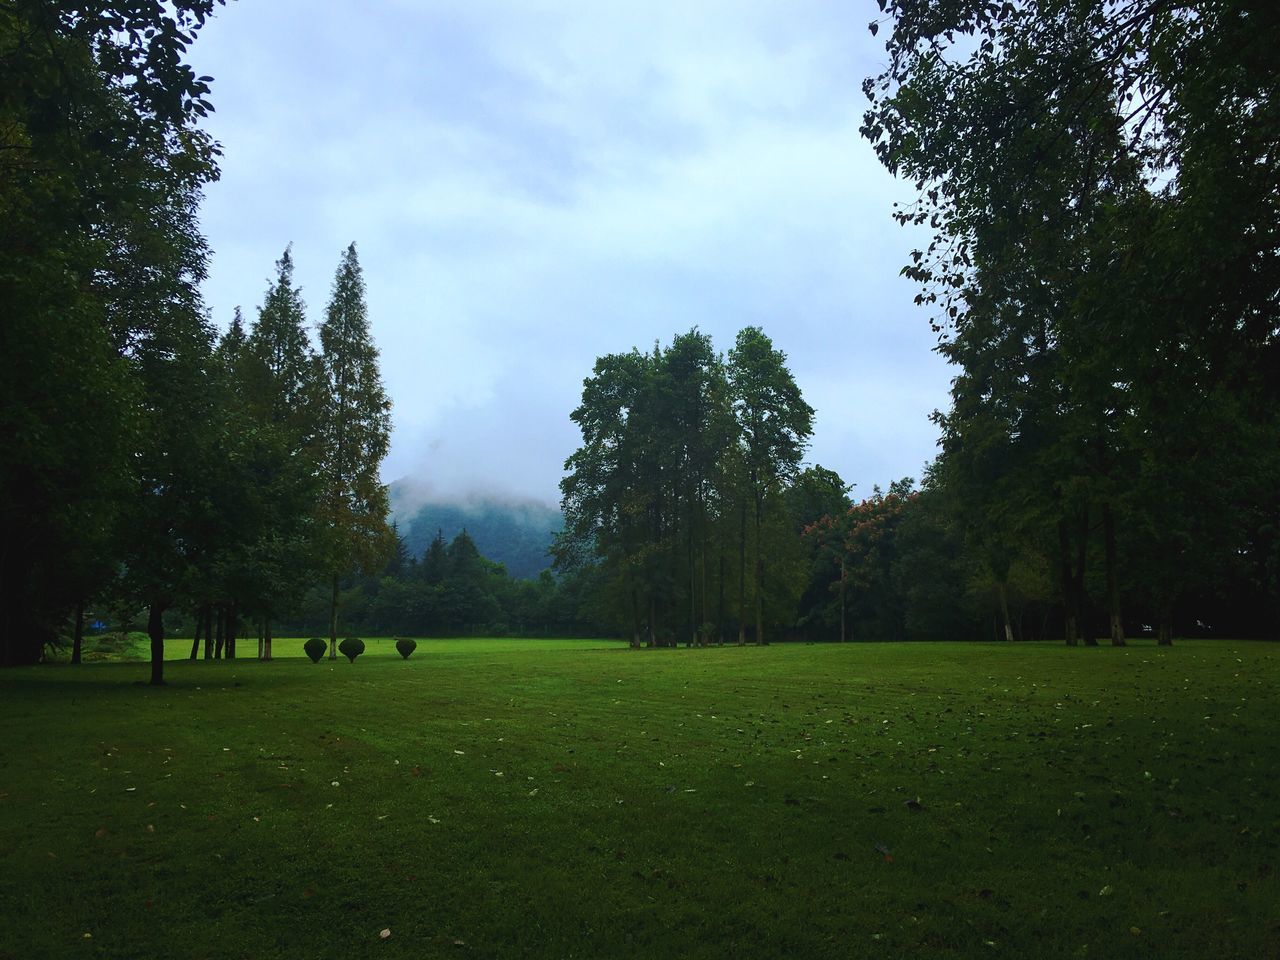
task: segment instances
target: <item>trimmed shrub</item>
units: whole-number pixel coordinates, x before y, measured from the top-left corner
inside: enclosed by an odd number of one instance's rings
[[[304,651],[313,663],[318,663],[325,653],[327,649],[327,642],[321,638],[313,637],[308,640],[304,645]]]
[[[395,648],[406,661],[414,651],[417,645],[415,640],[407,638],[397,638],[395,641]]]
[[[338,646],[338,651],[348,658],[351,663],[354,663],[355,659],[365,651],[365,645],[362,639],[351,637],[347,637]]]

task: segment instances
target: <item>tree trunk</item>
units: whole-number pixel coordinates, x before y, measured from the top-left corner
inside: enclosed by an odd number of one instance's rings
[[[717,616],[717,646],[723,646],[724,642],[725,589],[725,557],[723,545],[721,540],[719,551],[718,607]]]
[[[329,659],[334,660],[337,656],[337,617],[339,590],[339,576],[335,573],[332,578],[329,630],[330,634]]]
[[[632,620],[633,630],[631,644],[632,649],[641,649],[641,634],[639,608],[639,603],[637,589],[633,580],[630,591],[631,597]]]
[[[763,600],[764,566],[761,531],[762,497],[757,494],[755,501],[755,596],[756,644],[768,645],[763,628]]]
[[[648,645],[650,649],[657,648],[658,642],[656,624],[656,599],[651,593],[649,603],[648,634]]]
[[[163,673],[164,669],[164,633],[163,616],[164,606],[154,600],[149,607],[148,624],[148,634],[150,638],[151,672],[150,685],[164,685]]]
[[[84,602],[80,601],[77,605],[75,617],[71,663],[79,665],[82,661],[83,631],[84,625]]]
[[[1118,582],[1116,534],[1114,513],[1109,503],[1105,503],[1102,509],[1103,515],[1106,589],[1111,646],[1126,646],[1120,609]]]
[[[193,633],[193,641],[189,657],[193,661],[198,659],[203,621],[203,607],[198,607],[195,614],[195,625]]]
[[[213,655],[213,626],[214,608],[210,605],[206,605],[203,611],[204,625],[204,640],[203,659],[208,660],[212,659]]]
[[[261,659],[267,661],[272,660],[272,633],[271,622],[269,618],[264,618],[263,635],[263,651]]]
[[[226,607],[221,605],[217,608],[216,619],[216,634],[214,656],[215,659],[222,659],[224,654],[225,640],[226,614]]]
[[[1173,646],[1172,627],[1172,618],[1170,613],[1166,610],[1161,612],[1158,623],[1157,632],[1159,646]]]
[[[233,604],[228,606],[226,613],[226,639],[224,651],[225,659],[236,659],[236,638],[238,618],[236,609]]]
[[[842,643],[847,642],[847,615],[846,592],[846,560],[842,555],[841,559],[840,578],[840,640]]]
[[[1004,640],[1011,643],[1014,639],[1014,634],[1008,606],[1007,589],[1007,585],[1005,581],[1001,580],[997,583],[1000,611],[1004,632]]]
[[[689,626],[690,632],[687,647],[701,646],[700,637],[700,626],[697,615],[696,564],[696,556],[694,542],[694,526],[691,515],[688,538],[689,584],[690,589],[689,608],[690,622]]]
[[[1064,629],[1066,645],[1077,646],[1079,639],[1081,598],[1076,588],[1078,582],[1073,569],[1072,550],[1070,527],[1067,518],[1058,520],[1060,583],[1064,613]]]
[[[747,511],[745,501],[742,501],[740,512],[739,573],[739,621],[738,646],[745,645],[746,603],[745,581],[746,565],[746,540],[747,528],[746,517]]]

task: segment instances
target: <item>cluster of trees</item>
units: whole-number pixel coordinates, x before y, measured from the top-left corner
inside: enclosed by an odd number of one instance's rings
[[[888,169],[915,182],[920,200],[897,215],[931,235],[903,272],[922,286],[916,301],[932,308],[941,352],[959,368],[948,413],[939,415],[943,451],[930,480],[959,523],[964,543],[1003,596],[1029,569],[1043,572],[1054,586],[1067,643],[1093,636],[1086,624],[1100,600],[1112,644],[1122,644],[1135,610],[1168,643],[1176,620],[1212,602],[1233,612],[1236,629],[1273,632],[1280,612],[1280,430],[1276,415],[1280,365],[1280,112],[1278,100],[1280,8],[1265,2],[1214,0],[1169,5],[1161,0],[1023,0],[1004,4],[964,0],[879,0],[889,29],[887,67],[863,86],[872,103],[862,128]]]
[[[403,537],[396,537],[395,548],[385,566],[374,573],[343,578],[341,606],[346,627],[369,635],[437,636],[595,636],[610,634],[612,626],[593,612],[590,576],[553,576],[549,569],[532,578],[511,577],[505,564],[483,557],[470,533],[464,529],[449,542],[438,532],[419,558],[410,554]],[[312,632],[325,624],[329,597],[313,589],[286,625],[300,634]]]
[[[207,420],[186,424],[187,436],[207,441],[215,466],[199,461],[193,466],[204,486],[189,505],[201,521],[198,534],[185,540],[187,565],[180,602],[194,613],[192,659],[198,656],[202,640],[204,657],[235,656],[236,635],[243,621],[257,626],[259,658],[272,659],[273,627],[295,613],[306,594],[322,580],[330,658],[336,657],[340,582],[353,571],[380,568],[395,539],[387,523],[388,499],[377,473],[389,443],[390,407],[378,375],[377,354],[369,335],[362,274],[354,244],[342,253],[319,334],[320,350],[310,344],[301,292],[294,284],[291,249],[282,254],[255,320],[247,328],[238,309],[227,331],[201,357],[211,399]],[[132,598],[126,590],[119,601],[126,611]]]
[[[0,476],[0,663],[35,662],[72,622],[77,655],[86,603],[109,603],[125,611],[145,610],[152,648],[152,681],[162,682],[165,612],[191,608],[208,643],[234,656],[238,623],[247,618],[261,621],[269,657],[271,621],[319,574],[332,584],[354,564],[371,561],[388,545],[386,493],[375,473],[386,450],[389,412],[368,333],[363,284],[354,245],[341,258],[316,354],[309,345],[288,251],[249,331],[238,316],[224,336],[217,337],[199,296],[209,253],[195,217],[203,186],[216,178],[219,148],[196,125],[208,111],[209,77],[197,77],[182,56],[215,5],[212,0],[167,4],[7,4],[0,12],[0,297],[5,306],[0,345],[10,367],[0,382],[0,408],[7,445]]]
[[[566,463],[556,575],[516,582],[463,535],[411,559],[386,523],[387,492],[377,479],[390,428],[354,245],[343,252],[315,349],[287,249],[251,324],[238,315],[219,338],[199,297],[209,254],[195,217],[203,188],[217,177],[218,145],[199,129],[210,87],[182,58],[217,2],[23,3],[0,6],[0,349],[8,364],[0,385],[0,663],[32,663],[68,628],[77,653],[87,603],[113,605],[125,620],[146,610],[154,682],[161,682],[165,616],[186,616],[206,656],[233,655],[244,624],[256,623],[264,658],[276,625],[327,622],[332,657],[342,600],[360,627],[378,632],[617,632],[654,646],[771,638],[1063,637],[1072,644],[1150,624],[1165,643],[1178,627],[1274,634],[1280,604],[1280,96],[1280,7],[1262,0],[879,0],[888,32],[886,69],[868,80],[864,132],[888,169],[915,182],[920,199],[897,215],[930,235],[902,272],[919,283],[944,355],[957,367],[950,410],[936,415],[942,448],[919,488],[904,479],[854,505],[839,475],[801,463],[814,418],[780,352],[759,328],[744,328],[725,355],[695,329],[653,349],[601,357],[573,414],[584,442]]]
[[[565,528],[555,547],[557,569],[571,573],[594,567],[600,582],[601,604],[624,624],[633,645],[668,646],[682,638],[692,645],[722,642],[727,632],[765,643],[773,627],[794,621],[796,578],[790,571],[804,562],[800,530],[817,517],[796,518],[785,495],[799,474],[802,455],[812,430],[813,409],[805,402],[781,353],[759,327],[746,327],[726,356],[716,352],[709,337],[694,330],[675,337],[669,347],[602,356],[584,385],[581,405],[571,415],[582,431],[583,444],[566,462],[561,488]],[[843,499],[844,487],[835,477],[830,495]]]

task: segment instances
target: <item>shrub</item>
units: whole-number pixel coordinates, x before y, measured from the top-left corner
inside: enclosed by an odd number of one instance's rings
[[[327,649],[327,644],[325,640],[317,637],[313,637],[304,643],[304,651],[313,663],[318,663],[325,653]]]
[[[348,637],[343,640],[338,646],[338,650],[353,663],[357,656],[361,655],[365,650],[365,644],[360,638]]]
[[[407,638],[397,638],[395,641],[395,648],[406,661],[414,651],[417,645],[415,640]]]

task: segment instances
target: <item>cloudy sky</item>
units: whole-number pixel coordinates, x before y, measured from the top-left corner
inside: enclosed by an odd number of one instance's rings
[[[897,276],[913,239],[890,219],[891,204],[911,194],[885,174],[857,132],[865,102],[859,84],[885,57],[865,26],[875,6],[842,0],[584,2],[239,0],[221,9],[190,51],[197,72],[215,76],[211,132],[223,145],[222,180],[209,188],[202,219],[214,253],[205,299],[222,327],[238,303],[253,318],[277,258],[290,241],[312,323],[322,316],[339,253],[354,239],[366,274],[371,324],[394,409],[394,436],[383,479],[411,477],[440,494],[500,493],[555,502],[563,461],[580,439],[568,416],[597,355],[651,345],[696,326],[727,351],[738,328],[759,324],[783,351],[817,418],[808,460],[836,470],[862,494],[901,475],[916,475],[935,449],[928,413],[947,404],[948,369],[935,354],[926,316],[911,304],[913,286]]]

